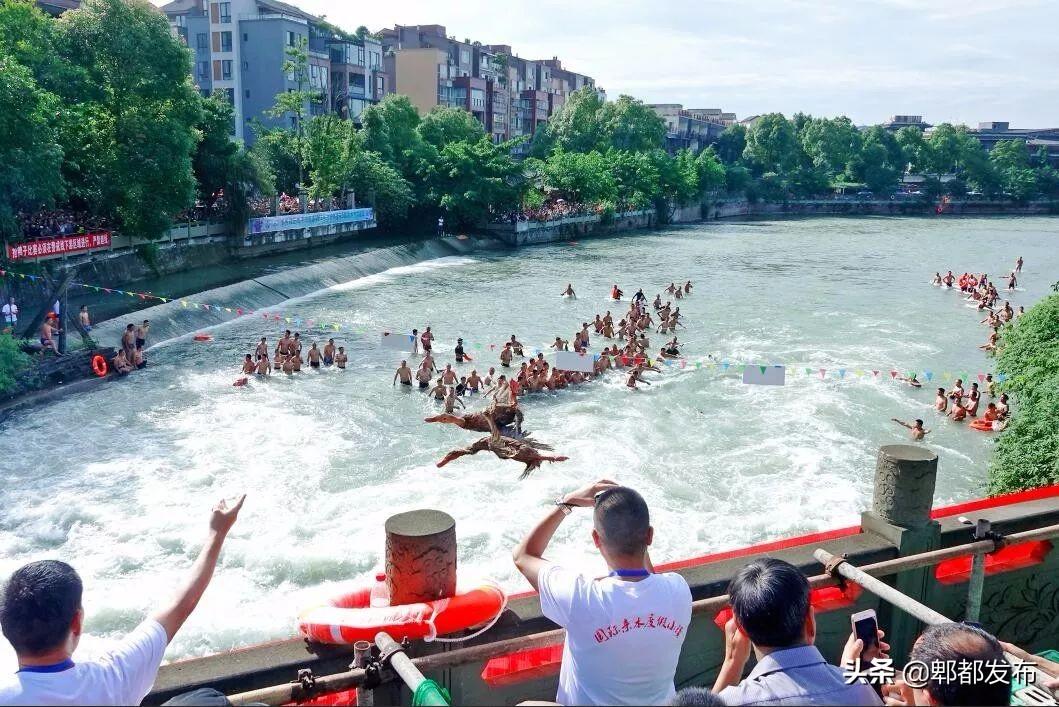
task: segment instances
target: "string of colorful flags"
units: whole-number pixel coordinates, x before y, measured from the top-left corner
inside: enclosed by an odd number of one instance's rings
[[[668,358],[634,357],[619,353],[609,355],[612,360],[627,365],[640,361],[671,367],[715,370],[724,375],[742,376],[747,367],[759,367],[762,373],[771,366],[783,365],[788,375],[823,380],[888,379],[893,382],[901,382],[913,378],[921,382],[965,380],[985,383],[993,373],[964,370],[925,370],[904,371],[893,368],[870,369],[845,366],[818,367],[812,364],[776,364],[762,365],[758,363],[733,361],[711,355],[695,358]],[[317,327],[334,331],[346,330],[359,335],[367,334],[366,328],[279,312],[271,308],[257,310],[248,307],[226,306],[200,302],[185,297],[167,297],[148,292],[140,292],[107,287],[81,282],[71,282],[69,286],[82,288],[96,293],[137,298],[143,301],[155,301],[160,303],[179,302],[182,308],[230,314],[236,316],[261,316],[266,320],[299,326]],[[0,269],[0,276],[45,282],[46,278],[42,276]],[[466,342],[466,348],[478,351],[489,350],[493,352],[504,345],[494,343]],[[550,349],[550,345],[546,344],[539,348],[522,347],[534,356]],[[997,383],[1006,380],[1005,374],[999,373],[994,376]],[[593,353],[593,361],[609,354]]]

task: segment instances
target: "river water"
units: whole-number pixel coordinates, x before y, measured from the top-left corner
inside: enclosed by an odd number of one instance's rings
[[[924,219],[865,218],[768,221],[713,224],[506,251],[403,247],[271,277],[266,298],[255,284],[225,288],[193,299],[234,307],[258,308],[323,287],[273,308],[321,344],[331,335],[351,353],[348,371],[315,371],[232,387],[242,357],[262,335],[273,346],[282,322],[187,310],[172,302],[149,313],[159,332],[175,334],[212,324],[213,343],[195,343],[188,334],[151,347],[149,368],[129,378],[18,413],[0,427],[0,576],[31,559],[53,557],[71,561],[85,578],[90,651],[127,630],[176,586],[200,547],[212,502],[245,491],[249,498],[204,601],[170,648],[169,658],[201,654],[291,635],[297,610],[331,582],[367,576],[381,561],[385,517],[417,506],[443,509],[457,518],[461,575],[494,577],[515,591],[527,588],[510,562],[510,549],[558,494],[604,475],[637,488],[648,498],[656,531],[652,555],[657,563],[801,533],[854,524],[869,503],[876,449],[908,438],[891,417],[926,419],[928,445],[941,455],[936,503],[949,503],[982,495],[991,442],[988,436],[934,417],[930,382],[917,391],[891,381],[889,371],[977,373],[993,370],[978,348],[988,333],[958,295],[928,285],[934,270],[1008,272],[1019,254],[1027,263],[1012,305],[1030,305],[1047,293],[1059,270],[1059,219]],[[381,330],[432,326],[443,352],[462,336],[480,373],[497,359],[488,346],[515,334],[531,349],[574,333],[578,324],[615,305],[605,301],[611,283],[654,297],[671,279],[694,282],[693,296],[680,302],[689,329],[680,332],[693,365],[669,367],[645,389],[629,392],[617,375],[581,388],[524,399],[527,429],[571,459],[518,482],[521,465],[478,454],[437,469],[434,461],[477,435],[421,420],[436,409],[422,394],[390,385],[400,355],[378,345]],[[601,570],[590,543],[588,514],[577,514],[560,528],[549,556]],[[785,387],[744,386],[734,371],[742,363],[789,365]],[[558,298],[568,281],[579,292],[576,302]],[[695,365],[708,354],[731,368]],[[109,337],[121,321],[100,328]]]

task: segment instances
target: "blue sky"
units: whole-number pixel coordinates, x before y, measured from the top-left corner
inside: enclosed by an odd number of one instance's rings
[[[625,92],[649,102],[673,102],[692,107],[720,107],[743,116],[775,110],[789,114],[799,110],[819,115],[845,114],[859,124],[880,122],[892,114],[922,114],[929,123],[1009,120],[1013,127],[1059,127],[1059,0],[656,0],[455,0],[427,2],[419,0],[292,0],[300,6],[351,30],[362,23],[373,30],[400,24],[444,24],[456,38],[510,44],[521,57],[536,58],[559,56],[568,68],[595,76],[613,98]]]

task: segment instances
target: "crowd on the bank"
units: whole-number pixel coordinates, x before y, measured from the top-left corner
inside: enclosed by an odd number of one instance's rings
[[[675,689],[675,670],[689,636],[692,613],[692,592],[682,574],[655,570],[648,550],[655,537],[646,500],[633,489],[602,480],[559,497],[512,551],[514,565],[538,593],[543,615],[566,630],[556,702],[565,705],[1007,705],[1011,698],[1012,680],[1020,674],[1005,657],[1005,649],[1031,662],[1046,676],[1059,676],[1059,664],[1029,655],[974,624],[949,622],[927,627],[911,645],[905,673],[892,664],[884,630],[871,615],[865,631],[857,628],[845,641],[838,666],[827,661],[818,645],[817,617],[812,605],[809,582],[801,570],[782,559],[767,557],[751,561],[737,572],[727,588],[731,616],[724,625],[725,653],[712,688]],[[206,539],[188,579],[172,601],[161,605],[100,660],[72,660],[86,623],[82,581],[72,566],[57,560],[37,560],[18,569],[8,579],[0,596],[0,627],[17,654],[19,671],[0,676],[0,705],[138,705],[152,688],[166,649],[199,602],[211,580],[223,544],[246,497],[229,504],[222,500],[213,510]],[[549,543],[568,515],[592,512],[592,541],[611,572],[603,579],[547,558]],[[180,704],[227,704],[223,694],[195,692]],[[1035,688],[1052,689],[1053,681]],[[839,646],[824,645],[829,654]]]
[[[85,211],[66,209],[57,209],[53,210],[44,210],[31,213],[18,213],[17,219],[21,227],[23,236],[27,239],[57,237],[99,230],[108,228],[106,220]]]
[[[596,213],[599,209],[586,204],[576,203],[560,199],[543,204],[538,207],[525,207],[515,210],[493,215],[493,221],[499,223],[513,223],[531,221],[541,222],[576,216],[590,215]]]

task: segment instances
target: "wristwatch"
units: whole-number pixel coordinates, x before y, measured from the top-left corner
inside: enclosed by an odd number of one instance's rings
[[[573,506],[571,504],[564,502],[562,496],[555,498],[554,505],[560,508],[564,516],[571,515]]]

